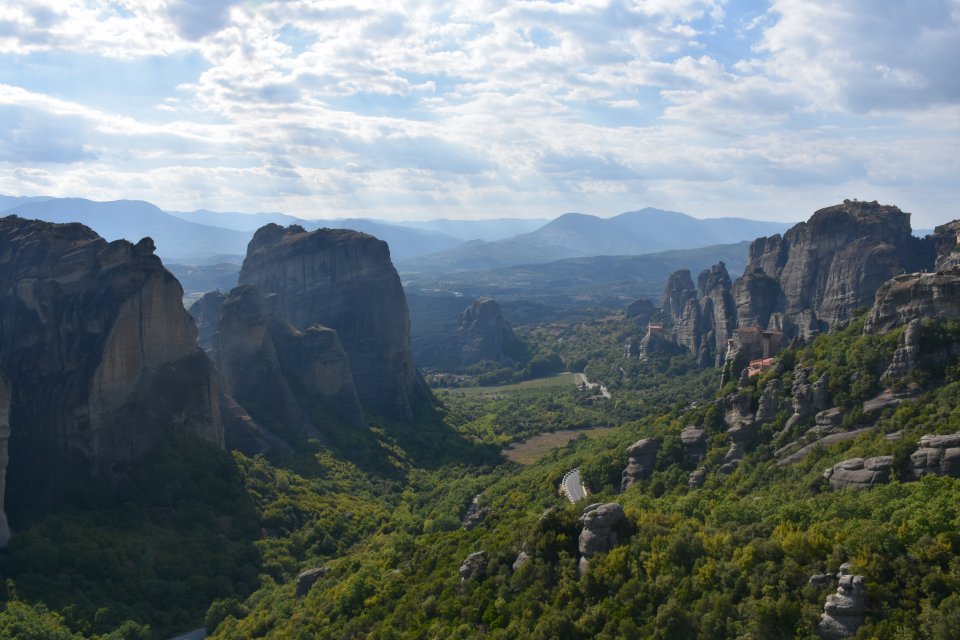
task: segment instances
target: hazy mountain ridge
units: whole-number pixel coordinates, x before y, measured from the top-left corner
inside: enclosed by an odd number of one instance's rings
[[[733,218],[697,219],[685,214],[652,208],[645,208],[609,218],[577,213],[564,214],[534,231],[493,242],[471,242],[451,250],[410,260],[400,266],[404,272],[489,269],[555,261],[561,259],[606,255],[636,255],[678,249],[686,249],[739,242],[786,231],[792,224]]]

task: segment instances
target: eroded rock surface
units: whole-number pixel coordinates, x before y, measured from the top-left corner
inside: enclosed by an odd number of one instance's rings
[[[197,342],[200,347],[208,352],[212,351],[214,343],[214,337],[216,333],[219,319],[221,306],[226,297],[222,292],[216,290],[205,293],[203,297],[192,304],[189,309],[189,313],[196,323],[198,334]]]
[[[911,468],[914,479],[919,479],[928,474],[960,477],[960,433],[946,435],[924,435],[919,442],[919,447],[911,456]]]
[[[270,223],[256,232],[249,245],[239,278],[240,284],[252,284],[265,296],[276,294],[275,309],[298,330],[305,331],[316,324],[334,329],[348,356],[355,387],[361,403],[393,419],[411,421],[417,404],[430,401],[429,390],[415,369],[411,350],[409,317],[406,300],[398,275],[390,260],[387,243],[366,234],[347,230],[320,229],[309,233],[296,224],[286,228]]]
[[[682,430],[680,435],[687,457],[692,460],[699,461],[706,455],[707,449],[707,435],[703,425],[687,426]]]
[[[209,358],[196,346],[197,329],[182,303],[183,289],[154,254],[154,244],[148,237],[135,244],[122,240],[109,243],[81,224],[55,224],[12,217],[0,219],[0,361],[11,386],[9,455],[6,490],[8,509],[43,510],[62,499],[70,488],[95,476],[118,482],[129,464],[153,448],[176,425],[185,432],[223,446],[224,437],[220,416],[218,383]]]
[[[653,471],[656,457],[660,444],[655,438],[645,438],[636,442],[627,449],[628,463],[622,474],[621,493],[640,480],[648,479]]]
[[[507,365],[513,363],[524,353],[524,345],[517,339],[509,322],[503,317],[500,307],[493,299],[484,297],[475,301],[461,314],[459,326],[455,338],[455,346],[459,354],[459,365],[464,367],[484,361],[492,361]]]
[[[824,640],[839,640],[854,636],[864,621],[866,606],[866,594],[863,575],[851,575],[852,567],[848,562],[841,566],[837,577],[838,581],[838,587],[836,593],[828,596],[824,607],[824,611],[816,628],[817,635]]]
[[[9,421],[11,394],[9,383],[5,376],[0,372],[0,548],[6,547],[10,538],[10,531],[7,517],[4,507],[4,499],[6,488],[6,473],[9,460],[8,447],[8,441],[10,434],[10,421]]]
[[[878,456],[867,458],[855,458],[842,461],[829,468],[824,473],[824,477],[828,480],[832,490],[840,490],[849,488],[857,490],[868,489],[876,485],[890,482],[890,473],[893,463],[893,456]]]
[[[908,273],[896,276],[884,283],[877,292],[876,299],[867,316],[864,328],[865,333],[883,333],[916,319],[927,318],[960,318],[960,267],[953,267],[948,269],[936,272]]]
[[[486,557],[486,552],[482,550],[470,554],[464,559],[459,569],[459,574],[462,582],[472,578],[480,577],[485,573]]]
[[[328,574],[331,569],[328,567],[319,567],[306,570],[299,574],[296,581],[295,592],[295,597],[300,598],[306,596],[314,584],[321,578]]]
[[[625,516],[622,506],[618,503],[596,503],[586,507],[580,519],[582,527],[578,542],[578,547],[582,557],[588,559],[599,553],[606,552],[618,545],[619,541],[615,528],[623,520]]]
[[[360,429],[366,425],[353,383],[349,361],[335,331],[326,327],[314,326],[300,332],[277,314],[268,312],[268,304],[254,286],[244,285],[234,289],[222,303],[215,348],[217,365],[232,396],[256,421],[286,443],[295,446],[310,439],[323,439],[323,416],[330,416]]]
[[[654,304],[647,298],[636,300],[628,305],[625,310],[625,315],[626,319],[631,319],[638,323],[643,324],[647,323],[656,311]]]

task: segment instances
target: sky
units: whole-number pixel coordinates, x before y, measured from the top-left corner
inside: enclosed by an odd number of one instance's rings
[[[13,0],[0,5],[0,194],[148,200],[167,210],[281,211],[306,217],[364,216],[386,219],[553,217],[569,210],[606,216],[651,205],[701,217],[734,216],[789,221],[848,198],[879,201],[912,212],[914,227],[928,227],[960,216],[960,0],[611,0],[515,0],[330,2],[315,0]]]

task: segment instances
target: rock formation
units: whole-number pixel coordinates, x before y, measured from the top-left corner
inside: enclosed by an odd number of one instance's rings
[[[7,517],[4,507],[4,500],[6,488],[6,473],[9,460],[8,447],[8,441],[10,434],[10,412],[11,392],[9,383],[4,375],[0,372],[0,548],[6,547],[10,538],[10,531]]]
[[[512,565],[512,569],[514,572],[518,571],[530,560],[530,556],[524,551],[520,551]]]
[[[702,424],[695,426],[688,426],[681,431],[680,437],[685,450],[686,456],[691,461],[698,462],[703,459],[707,451],[707,434]]]
[[[699,273],[696,289],[687,269],[674,272],[669,278],[661,299],[662,314],[667,323],[672,326],[672,333],[675,343],[684,347],[699,358],[702,366],[714,366],[722,357],[722,351],[736,324],[736,308],[731,292],[731,280],[723,262]]]
[[[240,284],[252,284],[265,296],[276,294],[275,309],[297,329],[304,331],[317,324],[335,329],[348,356],[355,387],[362,404],[393,419],[411,421],[417,404],[431,400],[429,391],[414,367],[411,348],[408,308],[400,280],[392,264],[386,243],[366,234],[347,230],[320,229],[309,233],[296,224],[286,228],[271,223],[258,230],[249,245],[239,278]]]
[[[628,463],[622,473],[621,492],[626,490],[639,480],[648,479],[652,473],[660,443],[654,438],[645,438],[636,442],[627,449]]]
[[[878,456],[869,458],[855,458],[842,461],[824,471],[824,475],[833,490],[840,490],[848,488],[859,490],[871,488],[876,485],[890,482],[890,472],[893,462],[893,456]]]
[[[182,288],[154,254],[154,244],[148,237],[135,244],[122,240],[109,243],[81,224],[53,224],[10,217],[0,220],[0,360],[11,387],[9,461],[6,490],[8,509],[41,510],[62,499],[73,488],[96,476],[116,483],[130,463],[152,449],[164,435],[175,429],[223,445],[223,430],[218,404],[219,390],[211,362],[196,344],[196,326],[182,305]]]
[[[945,270],[929,273],[908,273],[894,277],[883,284],[877,292],[875,302],[867,316],[864,327],[865,333],[884,333],[918,318],[960,318],[960,267],[953,267]]]
[[[330,567],[319,567],[306,570],[299,574],[296,581],[295,592],[295,597],[300,598],[305,597],[315,583],[330,572]]]
[[[464,559],[459,569],[459,574],[462,582],[472,578],[479,577],[483,575],[485,571],[486,555],[485,551],[481,550],[470,554]]]
[[[505,320],[497,303],[491,298],[483,297],[473,302],[461,315],[458,329],[455,338],[456,349],[459,355],[459,366],[464,367],[488,360],[506,365],[513,363],[523,355],[525,347],[514,335],[511,325]]]
[[[824,611],[816,628],[817,635],[824,640],[839,640],[852,637],[863,623],[866,606],[866,596],[863,576],[858,576],[851,575],[852,567],[848,562],[839,567],[837,592],[828,596],[824,607]]]
[[[606,552],[618,545],[619,541],[615,528],[623,521],[625,516],[622,506],[618,503],[594,503],[585,508],[580,520],[582,527],[578,542],[578,546],[581,556],[580,566],[581,572],[585,569],[590,558],[599,553]]]
[[[688,475],[688,488],[693,489],[702,487],[706,480],[707,476],[707,469],[704,467],[699,467]]]
[[[221,306],[226,296],[217,289],[206,293],[203,297],[192,304],[188,310],[197,327],[198,335],[197,342],[200,347],[208,352],[212,351],[219,318]]]
[[[232,396],[262,426],[268,427],[273,434],[290,445],[323,438],[323,423],[332,417],[361,429],[365,423],[354,386],[348,359],[334,330],[316,325],[300,332],[277,314],[268,312],[269,301],[265,301],[254,286],[244,285],[234,289],[222,303],[214,349],[217,365]],[[233,442],[228,436],[228,444],[250,454],[244,442]]]
[[[872,304],[877,290],[887,280],[903,272],[931,268],[935,262],[931,243],[912,237],[908,215],[895,207],[866,202],[847,202],[819,210],[807,221],[794,226],[783,235],[757,239],[751,245],[746,273],[752,282],[737,283],[737,309],[744,309],[746,315],[738,320],[743,327],[779,313],[782,330],[790,337],[797,335],[805,337],[830,328],[850,318],[855,310]],[[771,300],[769,283],[760,284],[758,269],[778,284],[778,292],[772,306],[762,303]],[[763,300],[753,299],[754,292]]]
[[[766,384],[760,397],[757,411],[755,417],[756,423],[761,426],[770,422],[774,419],[781,408],[786,408],[783,396],[783,385],[780,378],[772,378]]]
[[[718,469],[718,473],[724,474],[733,472],[746,453],[756,442],[759,430],[759,425],[750,412],[752,398],[749,392],[734,393],[724,398],[724,419],[728,427],[727,432],[732,442],[731,446],[724,458],[724,464]]]
[[[680,320],[688,301],[693,300],[696,292],[689,270],[683,269],[672,273],[668,278],[660,303],[662,315],[668,323],[675,324]]]
[[[648,299],[645,298],[636,300],[628,305],[625,310],[625,315],[626,319],[631,319],[640,324],[646,324],[656,312],[656,306]]]
[[[901,337],[900,345],[894,353],[890,364],[880,378],[881,382],[887,385],[907,377],[912,371],[916,364],[919,353],[921,328],[919,319],[912,319]]]
[[[919,442],[919,447],[911,456],[911,470],[914,478],[919,480],[924,476],[930,474],[954,477],[960,477],[960,433],[946,435],[924,435]]]

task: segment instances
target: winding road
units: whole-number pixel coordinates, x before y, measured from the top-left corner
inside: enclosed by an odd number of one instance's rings
[[[612,397],[608,390],[605,386],[598,383],[590,383],[584,373],[578,373],[575,375],[579,376],[580,381],[586,388],[591,389],[599,387],[600,393],[605,399],[611,399]]]
[[[587,497],[587,492],[583,485],[578,467],[565,474],[561,482],[561,490],[568,499],[574,504]]]

